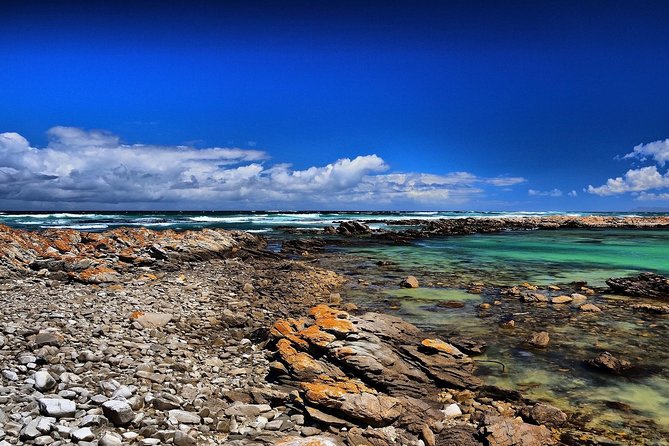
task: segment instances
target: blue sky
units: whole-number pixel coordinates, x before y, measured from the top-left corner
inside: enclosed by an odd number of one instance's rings
[[[666,2],[434,2],[291,2],[145,2],[141,5],[119,2],[51,2],[47,4],[5,1],[0,29],[0,209],[148,208],[153,209],[333,209],[627,210],[642,207],[669,208],[669,81],[669,7]]]

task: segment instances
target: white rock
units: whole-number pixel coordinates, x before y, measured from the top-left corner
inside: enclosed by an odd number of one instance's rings
[[[55,380],[48,371],[37,371],[33,376],[35,383],[34,385],[37,390],[42,391],[47,391],[53,389],[57,384]]]
[[[129,403],[123,400],[108,400],[101,405],[105,416],[116,426],[122,426],[127,424],[134,419],[134,413]]]
[[[446,418],[454,418],[462,415],[462,412],[458,404],[454,403],[447,406],[444,410],[443,408],[442,412]]]
[[[71,434],[72,438],[76,441],[90,441],[95,439],[95,435],[93,433],[90,428],[86,427],[75,430]]]
[[[115,433],[109,432],[105,432],[98,441],[98,446],[121,446],[123,441],[122,437]]]
[[[175,409],[168,412],[170,420],[177,421],[174,424],[182,423],[187,424],[199,424],[201,421],[200,415],[182,410]]]
[[[56,418],[52,417],[42,417],[38,418],[37,428],[41,433],[45,434],[50,432],[53,428],[56,422]]]
[[[9,381],[17,381],[18,379],[18,375],[14,372],[10,370],[3,370],[2,374],[4,378],[8,380]]]
[[[75,402],[69,400],[57,398],[42,398],[38,400],[39,410],[44,415],[58,418],[75,416],[74,415],[76,411],[76,406]]]

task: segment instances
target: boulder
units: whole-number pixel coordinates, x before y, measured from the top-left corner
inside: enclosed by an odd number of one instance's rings
[[[608,352],[603,352],[594,358],[586,361],[586,365],[596,370],[608,373],[619,375],[624,374],[633,368],[632,364],[628,361],[623,359],[623,360],[617,358]]]
[[[403,288],[419,288],[419,283],[415,276],[409,275],[411,276],[408,276],[400,282],[400,286]]]
[[[561,410],[553,406],[543,403],[538,403],[534,405],[526,407],[521,411],[524,418],[536,424],[549,426],[550,427],[558,427],[563,425],[568,419],[567,415]]]
[[[165,326],[172,320],[173,316],[172,314],[168,313],[152,312],[154,313],[139,313],[133,318],[131,314],[131,320],[134,320],[139,323],[142,327],[146,329],[150,329],[161,328]]]
[[[341,222],[337,228],[337,233],[341,235],[349,236],[356,235],[362,235],[371,234],[372,232],[371,228],[367,225],[363,223],[356,221],[344,221],[346,222]]]
[[[569,303],[573,301],[573,297],[565,295],[562,295],[551,298],[550,302],[553,304],[564,304]]]

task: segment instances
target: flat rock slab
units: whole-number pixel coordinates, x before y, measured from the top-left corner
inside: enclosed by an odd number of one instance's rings
[[[172,319],[173,315],[169,313],[162,313],[156,312],[154,313],[144,313],[140,315],[135,319],[142,327],[146,329],[150,329],[161,328],[167,325]]]

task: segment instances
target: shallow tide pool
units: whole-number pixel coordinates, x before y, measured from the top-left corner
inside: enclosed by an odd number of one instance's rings
[[[456,335],[478,338],[487,341],[488,351],[475,359],[500,361],[506,365],[504,373],[498,365],[481,362],[477,370],[490,384],[520,390],[531,398],[548,402],[578,415],[587,428],[605,435],[610,434],[624,444],[669,445],[669,350],[666,346],[669,333],[669,316],[633,312],[626,305],[631,298],[599,295],[589,299],[604,310],[601,314],[588,314],[566,305],[528,304],[506,297],[488,294],[471,294],[462,289],[437,287],[423,287],[416,289],[399,289],[394,283],[351,292],[353,299],[361,303],[384,309],[422,327],[434,330],[446,337]],[[415,274],[424,284],[443,274],[463,281],[479,281],[491,285],[513,285],[526,282],[543,285],[585,280],[592,286],[605,286],[605,279],[650,271],[669,275],[669,231],[609,230],[557,230],[518,232],[424,240],[409,246],[376,246],[350,249],[369,264],[380,260],[391,263],[395,274]],[[630,360],[641,371],[632,377],[610,376],[595,372],[584,366],[584,361],[605,350]],[[550,333],[551,343],[547,349],[530,348],[525,341],[534,331],[545,330]],[[370,267],[357,273],[373,282],[383,268]],[[501,300],[502,304],[484,312],[477,309],[480,303]],[[498,322],[509,318],[516,320],[515,330],[502,329]]]

